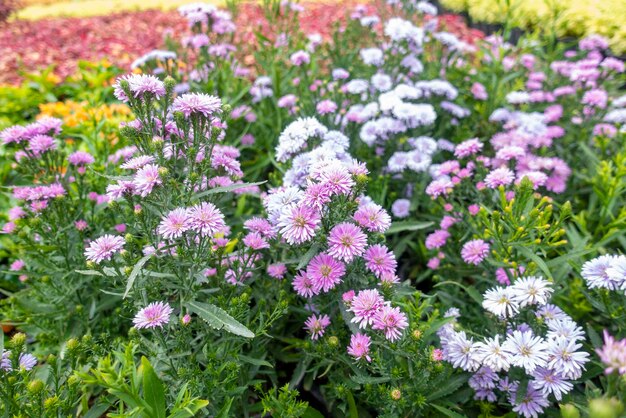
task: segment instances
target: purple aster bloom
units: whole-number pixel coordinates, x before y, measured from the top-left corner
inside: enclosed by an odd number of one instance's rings
[[[154,164],[148,164],[138,170],[133,180],[134,193],[138,194],[143,197],[145,197],[152,192],[154,186],[162,184],[162,181],[159,174],[159,167]]]
[[[328,315],[324,315],[318,316],[314,314],[307,319],[305,323],[305,328],[311,335],[311,340],[316,340],[320,337],[324,335],[325,330],[330,324],[330,318]]]
[[[478,239],[466,242],[462,248],[461,255],[464,261],[469,264],[478,265],[488,256],[490,247],[488,243],[484,242],[483,240]]]
[[[596,352],[606,367],[605,372],[607,375],[617,371],[620,375],[626,374],[626,339],[624,339],[617,341],[609,334],[607,330],[604,330],[604,344],[601,349],[596,349]]]
[[[189,228],[204,237],[208,236],[212,236],[224,229],[226,225],[224,220],[224,216],[214,204],[207,202],[201,202],[188,209],[189,223]]]
[[[486,176],[484,181],[487,187],[494,189],[500,186],[505,186],[511,184],[515,178],[514,173],[509,169],[505,167],[502,167],[497,169],[493,170]]]
[[[310,63],[310,55],[306,51],[300,50],[291,54],[290,59],[291,63],[296,66],[299,66]]]
[[[126,81],[128,84],[128,88],[135,98],[139,98],[143,99],[146,94],[150,94],[158,99],[166,94],[166,91],[164,83],[156,77],[152,75],[140,74],[129,74],[119,78],[114,86],[114,95],[119,100],[128,103],[129,99],[121,86],[121,81]]]
[[[136,329],[149,328],[161,328],[168,323],[173,310],[167,302],[153,302],[138,312],[133,320],[134,325]]]
[[[282,212],[277,226],[280,228],[280,232],[285,239],[290,244],[300,244],[309,240],[315,235],[315,231],[319,226],[321,219],[319,212],[314,208],[300,204],[288,207]]]
[[[307,267],[306,273],[309,279],[312,280],[315,293],[326,292],[334,288],[337,284],[341,283],[343,277],[345,273],[345,264],[326,254],[321,253],[314,257],[309,263]]]
[[[447,239],[450,237],[450,233],[446,230],[441,229],[435,231],[427,236],[425,243],[426,248],[430,250],[443,247],[447,243]]]
[[[351,262],[355,256],[361,256],[363,253],[367,244],[367,237],[359,227],[351,223],[344,222],[334,226],[330,232],[328,239],[328,245],[329,247],[328,254],[336,258],[347,262]]]
[[[122,250],[125,243],[124,239],[121,237],[108,234],[96,239],[90,243],[84,254],[88,261],[92,261],[98,264],[104,260],[110,260],[113,254]]]
[[[555,397],[557,401],[561,400],[563,395],[568,393],[573,389],[573,384],[568,381],[559,373],[554,370],[542,367],[538,367],[533,374],[534,379],[532,383],[535,388],[541,391],[546,396],[552,393]]]
[[[183,234],[185,232],[190,229],[191,222],[189,216],[188,209],[184,208],[178,208],[171,211],[163,217],[157,229],[158,233],[166,239],[171,239],[180,238]]]
[[[73,165],[78,166],[82,166],[94,163],[95,161],[94,157],[90,154],[86,152],[82,151],[76,151],[68,156],[68,162]]]
[[[301,271],[293,278],[292,285],[297,294],[302,297],[309,298],[319,293],[319,291],[314,290],[313,282],[308,276],[305,271]]]
[[[364,328],[368,325],[371,325],[374,321],[375,316],[383,307],[385,302],[383,298],[376,289],[365,289],[367,290],[362,290],[352,299],[349,311],[355,315],[351,322],[359,324],[359,328]]]
[[[394,254],[385,246],[380,244],[376,244],[367,248],[363,257],[366,263],[366,267],[373,272],[376,277],[380,278],[386,274],[395,274],[395,271],[397,264]]]
[[[511,396],[512,403],[514,404],[513,411],[527,418],[537,418],[543,412],[544,408],[549,406],[550,404],[545,394],[535,388],[531,382],[529,382],[527,392],[521,400],[519,404],[515,402],[515,396]]]
[[[358,360],[364,359],[371,363],[371,358],[369,355],[371,341],[370,337],[362,333],[352,334],[350,344],[347,349],[348,354]]]
[[[176,98],[172,106],[172,110],[175,112],[182,112],[187,119],[192,115],[203,115],[205,118],[221,112],[222,101],[218,97],[200,93],[188,93]]]
[[[29,140],[29,145],[27,149],[31,152],[36,156],[38,156],[50,150],[53,150],[57,148],[57,144],[53,137],[46,135],[41,134],[33,137]]]
[[[120,166],[123,169],[137,170],[145,166],[145,165],[153,163],[156,159],[152,156],[142,155],[133,158],[127,161]]]
[[[379,205],[374,203],[369,203],[360,206],[353,216],[353,219],[362,227],[371,232],[385,232],[391,224],[391,219],[387,212]]]
[[[261,234],[254,232],[250,232],[244,237],[243,241],[244,245],[252,250],[259,251],[257,250],[265,249],[270,247],[269,243],[265,240]]]
[[[336,103],[330,100],[324,100],[320,102],[316,105],[316,110],[318,114],[323,115],[330,113],[334,113],[337,109],[338,108]]]
[[[287,267],[284,264],[280,263],[274,263],[276,264],[272,264],[267,267],[267,272],[269,276],[278,279],[283,279],[287,271]]]
[[[372,329],[383,331],[387,339],[393,342],[400,338],[402,331],[409,325],[405,314],[401,312],[399,307],[392,308],[391,306],[385,305],[374,315]]]
[[[5,129],[0,132],[0,139],[5,146],[12,143],[19,143],[27,139],[28,139],[27,134],[27,130],[23,126],[15,125]]]
[[[409,216],[410,210],[410,201],[407,199],[397,199],[392,205],[391,211],[396,218],[404,218]]]

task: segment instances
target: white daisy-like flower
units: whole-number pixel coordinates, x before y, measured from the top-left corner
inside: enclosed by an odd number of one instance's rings
[[[546,305],[553,291],[552,284],[540,277],[531,276],[518,279],[511,287],[514,299],[519,303],[520,307],[523,307],[529,305]]]
[[[511,357],[502,347],[499,340],[500,336],[496,335],[495,337],[485,339],[485,341],[476,343],[477,349],[477,355],[479,362],[489,367],[495,372],[504,371],[508,371],[509,367],[510,367]]]
[[[550,340],[547,347],[547,351],[549,354],[549,359],[547,366],[552,369],[557,371],[566,378],[574,380],[580,378],[584,369],[584,364],[589,361],[589,354],[583,351],[577,351],[582,345],[573,339],[559,338],[554,340]]]
[[[456,368],[461,368],[467,371],[476,371],[480,366],[480,362],[478,361],[477,350],[478,347],[471,337],[468,339],[464,331],[460,331],[451,335],[445,347],[444,352],[445,358]]]
[[[549,357],[546,343],[543,338],[534,335],[532,331],[519,331],[517,330],[508,336],[502,346],[505,352],[511,356],[511,365],[525,368],[527,373],[533,373],[536,367],[545,367]]]
[[[515,316],[519,311],[519,306],[518,302],[514,298],[513,290],[509,287],[498,287],[500,286],[485,291],[484,298],[482,305],[484,309],[502,318],[511,317]]]

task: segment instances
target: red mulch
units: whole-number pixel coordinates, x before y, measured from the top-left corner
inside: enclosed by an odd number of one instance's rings
[[[163,47],[163,34],[167,31],[179,36],[187,31],[186,21],[175,11],[164,12],[155,10],[137,12],[125,12],[107,16],[76,18],[58,18],[35,21],[16,21],[0,27],[0,83],[17,83],[21,81],[21,72],[32,72],[56,63],[55,74],[63,78],[75,72],[78,60],[97,61],[105,58],[115,65],[126,67],[137,57],[154,49]],[[305,12],[300,15],[300,25],[305,33],[317,32],[328,36],[334,22],[344,19],[357,2],[305,3]],[[237,17],[237,24],[240,29],[238,37],[246,42],[252,40],[254,31],[260,27],[268,29],[260,6],[253,4],[245,4]],[[460,16],[444,15],[441,20],[446,28],[467,40],[482,36],[480,32],[468,29]]]

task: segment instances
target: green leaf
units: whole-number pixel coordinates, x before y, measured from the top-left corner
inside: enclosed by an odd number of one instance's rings
[[[138,275],[141,271],[146,262],[150,259],[152,255],[146,255],[139,260],[135,265],[129,276],[127,283],[126,289],[122,298],[126,298],[132,287]]]
[[[272,364],[267,361],[262,359],[258,359],[251,357],[243,355],[239,355],[238,358],[243,361],[250,364],[258,366],[263,366],[271,368],[273,368]]]
[[[94,405],[89,409],[89,410],[84,416],[83,418],[98,418],[104,416],[105,416],[105,412],[110,408],[109,404],[102,403],[98,403]]]
[[[546,274],[546,278],[551,279],[553,278],[552,274],[550,270],[546,264],[543,259],[542,259],[530,250],[527,248],[520,245],[514,245],[515,250],[516,249],[523,255],[537,264],[538,267]]]
[[[315,243],[311,246],[311,247],[302,257],[299,263],[298,262],[297,270],[299,270],[305,267],[309,262],[318,252],[320,248],[319,244]]]
[[[94,270],[75,270],[75,272],[82,275],[93,276],[104,276],[101,272]]]
[[[324,416],[321,412],[314,408],[310,406],[308,406],[304,413],[303,412],[302,418],[324,418]]]
[[[215,417],[216,418],[226,418],[229,416],[229,412],[234,399],[232,396],[225,401],[224,406],[223,406]]]
[[[205,400],[198,399],[194,399],[190,404],[186,406],[181,409],[175,409],[167,418],[191,418],[196,417],[198,412],[209,404],[209,401]],[[221,417],[219,414],[215,417],[217,418]]]
[[[151,408],[155,418],[166,418],[166,412],[165,391],[162,382],[156,374],[150,363],[146,357],[142,356],[141,361],[143,372],[143,387],[144,399]]]
[[[465,286],[460,283],[452,281],[445,281],[437,283],[433,287],[438,287],[451,284],[452,285],[457,286],[461,288],[475,301],[480,305],[482,305],[483,300],[481,295],[474,287],[470,286]]]
[[[0,357],[4,351],[4,330],[3,332],[0,328]]]
[[[356,383],[361,384],[378,384],[385,383],[391,380],[391,378],[389,377],[375,377],[364,375],[355,375],[350,378]]]
[[[358,412],[354,398],[352,394],[349,390],[346,390],[345,392],[347,396],[348,405],[349,409],[349,417],[352,418],[358,418],[359,415]]]
[[[392,223],[389,229],[385,233],[386,235],[407,231],[414,231],[418,230],[425,229],[433,225],[433,222],[428,222],[406,221],[396,222]]]
[[[235,190],[259,185],[266,183],[266,181],[261,181],[263,182],[247,183],[235,184],[227,186],[213,188],[196,194],[193,198],[200,198],[209,195],[221,193],[231,192]]]
[[[431,406],[446,416],[452,418],[465,418],[465,416],[461,415],[446,408],[442,406],[434,404],[431,405]]]
[[[212,304],[203,303],[195,301],[187,302],[186,306],[193,312],[199,316],[211,327],[218,330],[224,329],[236,335],[248,338],[254,338],[254,333],[227,313],[226,311]]]

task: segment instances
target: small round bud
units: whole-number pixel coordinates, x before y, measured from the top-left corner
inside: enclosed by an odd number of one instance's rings
[[[124,238],[126,243],[132,243],[133,239],[133,235],[129,233],[125,234]]]
[[[189,314],[185,314],[182,318],[181,320],[181,324],[184,325],[188,325],[191,321],[191,316]]]
[[[11,340],[11,346],[16,349],[21,349],[24,345],[26,341],[26,335],[23,333],[19,332],[14,335]]]
[[[335,336],[330,336],[327,341],[329,346],[335,348],[333,347],[337,347],[339,344],[339,339]]]
[[[397,401],[401,399],[402,395],[401,391],[399,389],[395,388],[390,391],[390,396],[393,400]]]
[[[70,353],[78,349],[79,345],[79,341],[77,339],[73,338],[69,340],[68,340],[66,344],[66,347],[68,351]]]
[[[44,382],[39,379],[35,379],[29,383],[27,389],[29,393],[34,394],[40,393],[44,388]]]
[[[50,411],[58,408],[59,404],[59,399],[56,395],[49,398],[47,398],[44,402],[44,409]]]
[[[159,167],[158,171],[159,175],[164,176],[166,176],[168,173],[169,172],[167,168],[165,167]]]
[[[416,340],[419,340],[422,336],[422,332],[418,329],[414,329],[412,333],[412,338]]]

